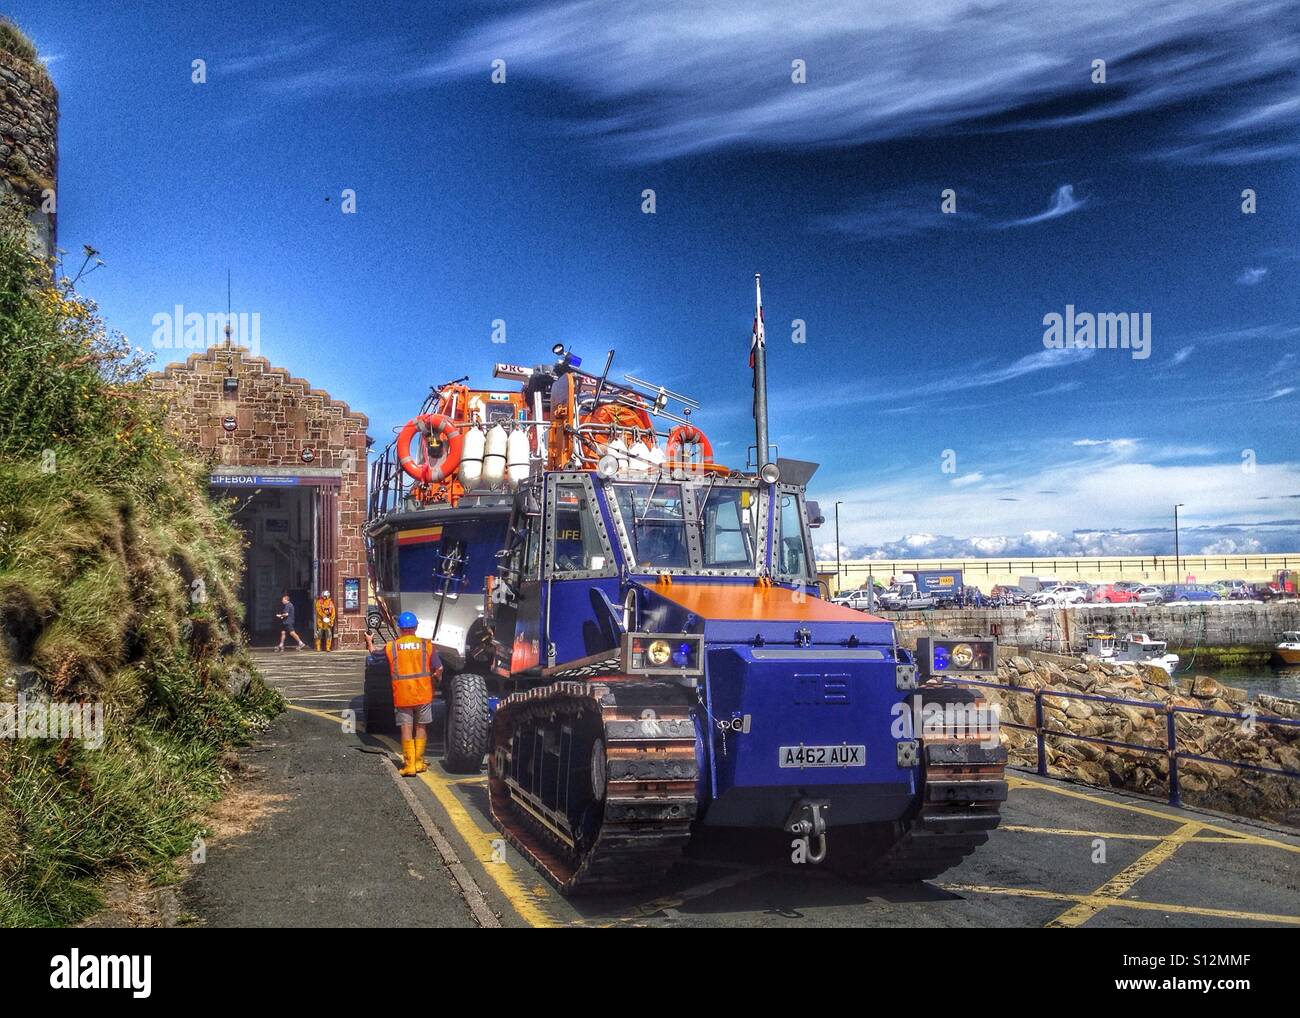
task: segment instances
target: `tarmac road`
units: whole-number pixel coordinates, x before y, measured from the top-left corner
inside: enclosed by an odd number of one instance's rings
[[[295,706],[254,753],[270,789],[292,793],[283,809],[250,834],[210,849],[207,863],[186,886],[186,907],[210,925],[474,925],[479,891],[502,926],[1132,926],[1147,927],[1300,926],[1300,834],[1013,771],[1002,826],[981,850],[937,881],[917,885],[865,887],[842,881],[823,868],[790,864],[788,836],[715,831],[699,841],[657,892],[633,897],[564,899],[499,838],[487,817],[485,779],[443,773],[432,752],[429,772],[406,783],[455,867],[449,868],[379,756],[359,749],[392,744],[344,731],[339,718],[361,718],[362,653],[288,653],[258,658],[269,680],[283,690]]]

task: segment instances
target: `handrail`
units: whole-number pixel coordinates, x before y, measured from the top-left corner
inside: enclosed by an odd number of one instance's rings
[[[1073,691],[1027,687],[950,676],[948,680],[958,684],[991,688],[1007,692],[1033,695],[1035,702],[1035,725],[999,720],[999,725],[1035,733],[1037,756],[1037,774],[1047,777],[1046,738],[1051,737],[1116,747],[1149,754],[1164,754],[1169,763],[1169,804],[1176,807],[1182,806],[1178,774],[1179,760],[1192,760],[1300,780],[1300,772],[1247,763],[1178,750],[1176,719],[1177,714],[1212,716],[1261,724],[1300,728],[1300,720],[1255,714],[1236,714],[1204,708],[1185,707],[1158,701],[1134,700]],[[1049,728],[1044,723],[1043,696],[1108,703],[1152,711],[1166,716],[1166,733],[1164,746],[1130,743]]]

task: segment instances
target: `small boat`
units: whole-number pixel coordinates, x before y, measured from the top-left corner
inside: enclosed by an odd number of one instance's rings
[[[1159,667],[1172,675],[1180,659],[1178,655],[1167,652],[1167,642],[1154,640],[1147,633],[1128,633],[1118,640],[1111,633],[1091,633],[1086,636],[1085,655],[1102,661],[1143,663]]]
[[[1273,663],[1284,665],[1300,665],[1300,631],[1286,631],[1282,633],[1281,639],[1275,646],[1273,654]]]
[[[1163,641],[1153,640],[1147,633],[1128,633],[1116,643],[1114,660],[1118,662],[1132,662],[1153,665],[1161,668],[1172,675],[1180,660],[1179,655],[1167,652],[1167,643]]]

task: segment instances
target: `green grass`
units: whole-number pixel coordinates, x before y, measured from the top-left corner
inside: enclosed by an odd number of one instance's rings
[[[40,62],[35,45],[14,22],[6,18],[0,18],[0,49],[19,57],[25,61],[39,67]]]
[[[283,699],[261,682],[242,644],[238,592],[243,554],[240,533],[207,495],[205,466],[167,437],[162,409],[143,382],[143,366],[124,341],[106,328],[95,308],[28,253],[23,212],[8,198],[0,198],[0,637],[0,678],[35,675],[40,693],[54,701],[102,704],[108,735],[99,749],[74,740],[0,739],[0,925],[47,926],[73,922],[98,906],[97,884],[112,869],[143,871],[161,880],[174,878],[173,859],[189,850],[204,807],[222,792],[224,750],[248,740],[283,708]],[[237,666],[256,676],[247,694],[231,698],[225,678]],[[0,683],[0,704],[15,702],[18,684]],[[189,594],[195,578],[203,579],[207,600],[196,604]]]

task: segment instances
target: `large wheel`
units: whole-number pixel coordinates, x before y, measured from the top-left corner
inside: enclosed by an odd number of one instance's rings
[[[365,727],[368,734],[391,734],[397,731],[392,694],[391,678],[386,660],[381,658],[376,662],[367,659],[364,678],[365,716]]]
[[[467,671],[453,674],[446,682],[445,697],[447,704],[446,733],[442,766],[451,773],[479,774],[487,749],[489,723],[488,694],[484,676]]]

